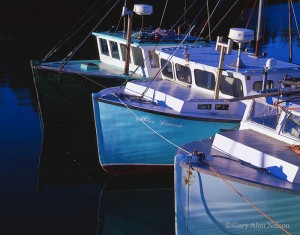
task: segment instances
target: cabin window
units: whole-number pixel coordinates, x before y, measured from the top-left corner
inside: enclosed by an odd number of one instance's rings
[[[99,38],[101,39],[99,39],[100,43],[100,46],[101,54],[109,56],[108,44],[106,39]]]
[[[283,130],[283,133],[288,134],[299,139],[300,139],[300,117],[292,114],[290,114],[287,120]]]
[[[119,60],[120,59],[118,47],[118,43],[117,42],[109,41],[112,55],[112,57]]]
[[[126,45],[124,44],[120,44],[121,56],[122,61],[125,61],[126,57]],[[129,61],[131,64],[131,60],[129,57]]]
[[[280,108],[278,111],[276,107],[269,105],[268,105],[254,101],[250,118],[251,121],[270,128],[275,129],[276,129],[278,115],[280,115]]]
[[[254,82],[253,86],[253,90],[262,90],[262,88],[263,82],[261,81],[258,81]],[[266,87],[267,89],[271,89],[274,88],[274,82],[270,80],[267,81],[267,85]]]
[[[173,79],[173,73],[172,66],[171,62],[164,59],[161,59],[161,68],[163,68],[162,70],[162,74],[167,77],[171,79]]]
[[[244,96],[242,83],[240,79],[224,76],[222,76],[220,84],[220,89],[223,94],[229,95],[235,97],[242,97]]]
[[[212,106],[211,104],[198,104],[197,107],[197,109],[206,110],[211,110]]]
[[[158,68],[159,66],[159,58],[157,54],[153,51],[148,51],[148,55],[150,63],[151,68]]]
[[[197,69],[195,69],[194,72],[195,78],[195,82],[197,86],[210,90],[214,90],[215,88],[215,78],[214,74],[210,72],[204,71]]]
[[[134,62],[134,64],[143,68],[144,68],[144,60],[143,56],[142,49],[137,47],[132,47],[133,56]]]
[[[176,74],[177,81],[178,80],[182,82],[191,84],[192,83],[191,72],[190,68],[188,66],[184,66],[179,64],[175,64]]]
[[[229,110],[229,104],[215,104],[215,110]]]

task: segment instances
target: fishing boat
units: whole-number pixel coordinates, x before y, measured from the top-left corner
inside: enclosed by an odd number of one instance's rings
[[[270,96],[254,93],[249,96],[248,104],[240,126],[239,130],[221,133],[217,133],[214,137],[206,140],[192,141],[183,145],[175,156],[174,170],[175,194],[176,228],[177,234],[196,234],[200,231],[206,234],[238,234],[242,233],[251,234],[255,233],[264,234],[295,234],[299,232],[300,206],[300,137],[300,102],[298,89],[297,93],[291,94],[291,91],[278,92],[278,95]]]
[[[150,27],[146,28],[143,24],[140,29],[132,30],[133,13],[143,18],[149,16],[153,13],[153,6],[144,4],[135,4],[133,10],[129,10],[127,6],[123,6],[122,16],[127,24],[126,29],[122,30],[97,31],[98,23],[83,41],[77,46],[64,58],[58,61],[48,61],[50,57],[62,46],[60,44],[52,49],[41,61],[32,60],[31,65],[39,106],[41,116],[42,126],[94,126],[93,122],[92,105],[90,99],[92,93],[108,87],[120,85],[129,80],[140,79],[147,77],[159,76],[159,67],[158,58],[154,51],[157,49],[178,45],[184,37],[186,44],[203,44],[203,42],[196,37],[184,34],[179,28],[177,34],[173,26],[169,29],[158,28],[154,29]],[[91,35],[96,39],[99,58],[87,60],[72,59],[79,49]],[[107,17],[113,8],[115,8],[120,1],[116,1],[113,6],[103,17],[100,22]]]
[[[229,34],[229,39],[227,43],[218,38],[214,47],[209,45],[205,46],[188,48],[184,47],[162,49],[156,51],[162,71],[162,78],[126,82],[126,86],[112,87],[93,94],[93,103],[100,165],[110,174],[119,174],[133,172],[157,171],[173,170],[173,156],[181,144],[192,140],[208,138],[218,132],[238,128],[239,124],[242,119],[246,105],[244,101],[228,102],[229,99],[243,97],[254,90],[261,90],[265,92],[269,89],[277,87],[277,83],[285,77],[300,77],[300,66],[271,58],[256,56],[252,53],[242,50],[242,47],[253,39],[253,31],[249,29],[237,28],[231,28]],[[233,42],[239,46],[237,50],[232,49]]]

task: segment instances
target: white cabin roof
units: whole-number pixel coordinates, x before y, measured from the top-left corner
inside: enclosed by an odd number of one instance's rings
[[[245,52],[241,52],[241,58],[246,67],[241,67],[237,69],[229,65],[234,63],[238,57],[238,51],[233,49],[231,54],[226,54],[224,61],[224,70],[230,73],[237,73],[245,75],[250,74],[257,73],[262,74],[263,69],[270,58],[266,57],[256,57],[250,53]],[[210,66],[216,68],[218,68],[220,57],[220,52],[215,50],[215,46],[196,46],[187,49],[186,53],[190,54],[190,61],[185,63],[193,64],[192,63],[204,66]],[[171,60],[178,60],[185,61],[185,52],[183,47],[178,49],[174,47],[170,48],[165,48],[155,51],[162,58],[167,59],[172,55],[173,55]],[[272,65],[272,68],[269,68],[268,72],[281,73],[285,71],[289,72],[300,72],[300,66],[296,64],[290,63],[284,61],[276,60],[276,64]]]

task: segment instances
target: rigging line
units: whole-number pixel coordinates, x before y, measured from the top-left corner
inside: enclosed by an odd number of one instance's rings
[[[165,69],[168,63],[175,54],[180,47],[185,41],[188,36],[193,29],[194,29],[195,25],[194,24],[185,36],[181,42],[176,48],[172,54],[168,56],[168,57],[167,61],[163,67],[159,69],[150,83],[147,87],[143,92],[141,95],[141,99],[143,97],[150,88],[150,87],[153,83],[157,77],[160,72]]]
[[[87,80],[88,80],[93,83],[100,86],[103,90],[104,89],[109,88],[95,81],[84,75],[79,73],[75,73],[75,74],[84,78]]]
[[[163,13],[159,26],[160,29],[161,27],[161,26],[165,13],[166,8],[168,3],[168,0],[166,0],[165,6],[163,12]]]
[[[196,16],[191,24],[192,26],[196,20],[202,12],[204,10],[205,6],[205,3],[203,6]]]
[[[69,54],[67,57],[62,60],[62,67],[61,67],[62,69],[65,65],[71,58],[80,48],[86,41],[89,37],[92,31],[94,31],[99,25],[106,17],[115,7],[120,1],[121,0],[117,0],[111,8],[106,13],[102,18],[91,31],[78,46],[74,48],[74,50],[70,53]]]
[[[36,67],[32,67],[33,78],[35,90],[36,91],[37,99],[38,113],[40,125],[41,130],[43,131],[44,129],[43,117],[42,115],[41,106],[39,94],[37,91],[38,91],[36,81],[36,77],[38,76],[37,72],[37,68]]]
[[[211,34],[210,27],[211,29],[210,21],[208,21],[208,33],[209,41],[211,41]],[[207,0],[207,10],[208,20],[210,18],[209,9],[209,1]]]
[[[295,22],[298,34],[299,40],[300,38],[300,34],[297,20],[295,13],[293,4],[292,0],[290,0],[293,12]]]
[[[246,8],[248,8],[249,2],[251,0],[247,0],[245,4],[243,4],[243,7],[238,7],[241,8],[240,13],[236,15],[236,17],[234,21],[232,21],[231,25],[234,25],[244,22],[244,20],[245,16],[244,18]]]
[[[232,9],[237,3],[239,0],[236,0],[236,1],[227,12],[221,19],[217,25],[215,26],[211,32],[215,32],[214,31],[218,26],[224,19],[229,13]]]
[[[163,37],[156,45],[152,50],[153,51],[160,45],[167,36],[170,31],[174,28],[176,24],[178,24],[181,19],[183,18],[183,13],[180,18],[174,23],[168,31]],[[141,63],[129,76],[120,87],[120,90],[121,88],[133,75],[141,66],[149,57],[149,53]],[[194,1],[190,6],[187,11],[189,11],[194,4],[195,4],[197,0],[194,0]],[[160,69],[158,73],[156,73],[153,79],[156,79],[156,77],[159,73],[162,70]],[[179,44],[178,42],[177,45]]]
[[[205,3],[203,6],[196,16],[195,19],[198,18],[198,17],[202,12],[206,6]],[[204,25],[207,23],[205,22],[203,26],[203,23],[199,26],[195,33],[195,36],[197,34],[201,27],[206,27]],[[197,42],[201,35],[201,32],[200,32],[198,37],[197,38],[196,42],[194,44]]]
[[[257,0],[255,0],[255,1],[252,8],[251,12],[249,16],[249,18],[246,25],[246,27],[247,29],[249,25],[254,11],[257,3]]]
[[[261,214],[271,222],[277,227],[283,231],[287,234],[291,235],[291,233],[284,228],[278,223],[266,214],[256,206],[248,199],[244,196],[236,189],[223,177],[215,170],[210,166],[208,165],[206,166],[210,169],[221,179],[234,191],[241,197],[249,204]]]
[[[186,22],[186,11],[187,13],[186,8],[187,4],[187,0],[185,0],[184,11],[184,18],[183,22]]]
[[[219,0],[215,6],[211,14],[210,13],[210,17],[206,20],[206,22],[203,27],[201,31],[200,32],[199,36],[202,34],[205,28],[209,22],[215,11],[221,0]]]
[[[119,28],[122,18],[122,16],[120,16],[118,23],[118,24],[114,33],[115,34],[116,34]]]
[[[71,33],[76,26],[79,25],[79,24],[83,19],[100,0],[99,0],[95,2],[88,10],[67,33],[63,37],[48,53],[42,60],[42,62],[44,62],[57,51],[61,48],[62,45],[66,43],[66,42],[70,40],[70,38],[74,36],[89,20],[94,17],[97,12],[95,12],[92,16],[87,19],[87,21],[71,34]],[[103,7],[110,1],[112,0],[108,0],[103,6]],[[67,35],[72,34],[69,36]]]

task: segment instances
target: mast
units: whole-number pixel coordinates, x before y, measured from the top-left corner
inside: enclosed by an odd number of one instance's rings
[[[291,3],[292,5],[291,0],[288,0],[289,14],[289,62],[292,62],[292,23],[291,8],[292,8]]]
[[[259,52],[260,42],[262,38],[262,29],[264,22],[263,16],[264,10],[265,5],[264,0],[260,0],[259,2],[258,17],[257,27],[256,36],[256,43],[255,52],[255,56],[258,56]]]
[[[126,30],[126,17],[124,17],[124,20],[123,25],[124,23],[123,28],[123,32],[125,36]],[[126,9],[127,5],[127,0],[125,0],[124,3],[123,9]]]
[[[130,58],[131,42],[131,35],[132,25],[132,21],[133,13],[130,11],[128,14],[127,30],[126,43],[126,55],[125,60],[124,75],[129,75],[129,66]]]

